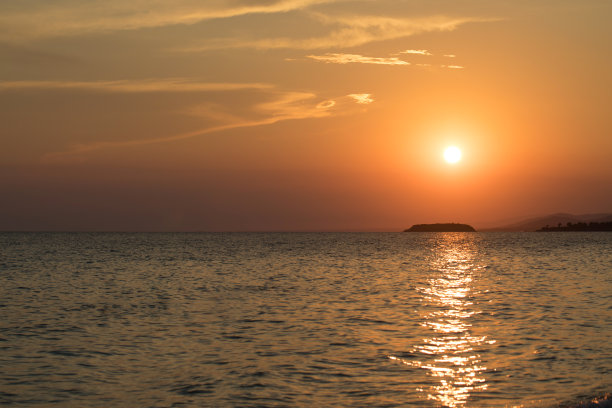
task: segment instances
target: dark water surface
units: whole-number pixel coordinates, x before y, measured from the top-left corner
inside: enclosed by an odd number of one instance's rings
[[[112,407],[206,406],[211,407],[381,407],[438,406],[457,407],[554,406],[612,391],[612,233],[314,233],[226,234],[2,233],[0,237],[0,404],[15,406]]]

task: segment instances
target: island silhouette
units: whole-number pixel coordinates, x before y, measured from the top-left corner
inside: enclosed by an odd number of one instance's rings
[[[404,230],[404,232],[475,232],[476,230],[471,226],[467,224],[453,223],[436,223],[432,224],[416,224],[407,229]]]

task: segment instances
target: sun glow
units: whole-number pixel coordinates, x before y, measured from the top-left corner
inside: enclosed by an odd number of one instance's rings
[[[449,146],[444,152],[444,159],[450,164],[454,164],[461,160],[462,155],[461,151],[458,147],[454,146]]]

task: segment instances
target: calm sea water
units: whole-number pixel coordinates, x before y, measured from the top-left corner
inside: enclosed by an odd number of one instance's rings
[[[0,233],[0,404],[16,406],[107,407],[435,407],[576,406],[577,401],[612,391],[612,233],[298,233],[226,234]]]

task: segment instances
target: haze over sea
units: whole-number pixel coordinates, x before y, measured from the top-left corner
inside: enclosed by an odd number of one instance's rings
[[[435,407],[572,406],[612,390],[612,273],[612,233],[79,233],[1,233],[0,238],[0,404],[12,406],[108,407],[326,407]]]

